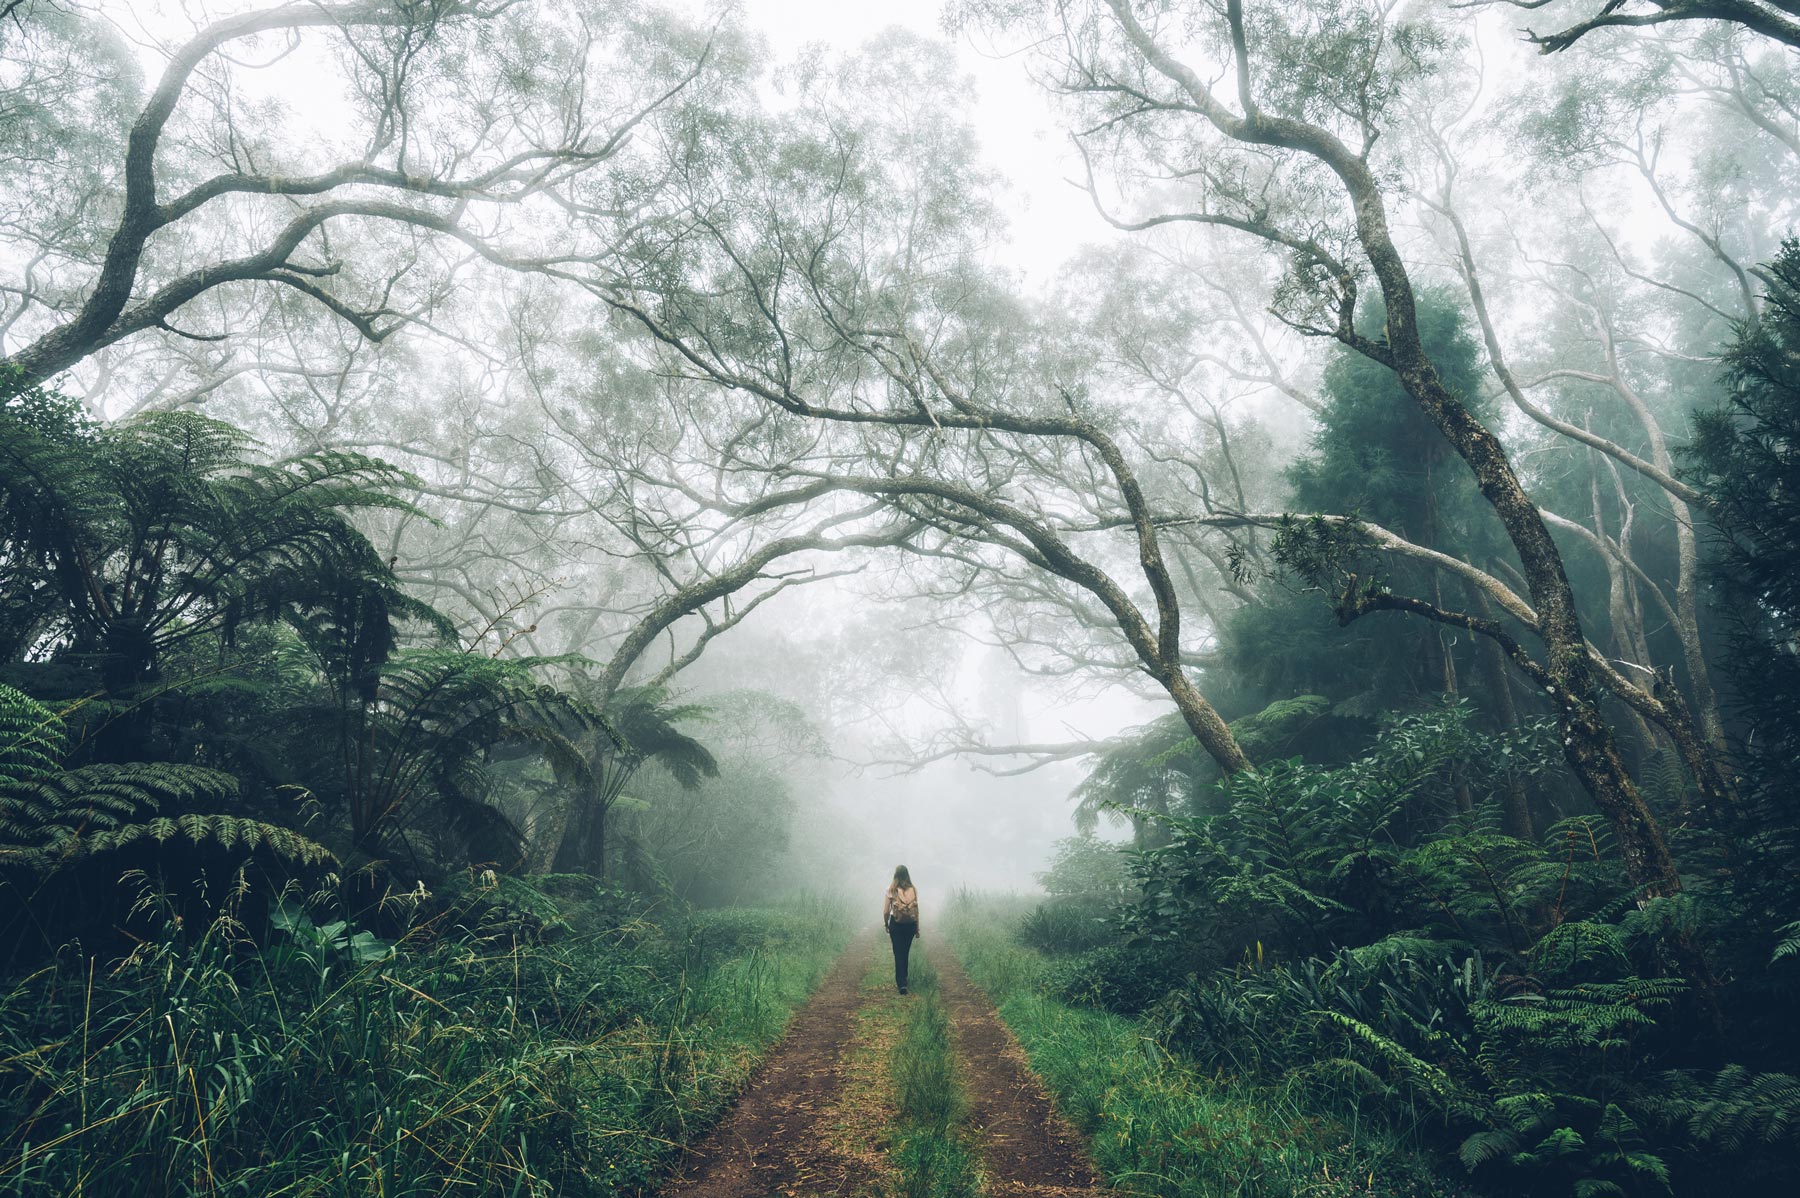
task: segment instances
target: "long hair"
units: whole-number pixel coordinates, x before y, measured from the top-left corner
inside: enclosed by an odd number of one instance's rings
[[[913,889],[914,885],[911,879],[909,871],[905,865],[901,864],[896,866],[893,877],[894,886],[903,889]]]

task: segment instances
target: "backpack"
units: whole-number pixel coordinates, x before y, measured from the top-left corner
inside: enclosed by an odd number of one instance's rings
[[[896,923],[917,923],[919,918],[918,898],[916,889],[896,891],[890,907],[890,921]]]

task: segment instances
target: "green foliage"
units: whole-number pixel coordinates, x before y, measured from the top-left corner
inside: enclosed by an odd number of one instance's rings
[[[1122,1190],[1171,1198],[1223,1193],[1266,1196],[1452,1196],[1468,1192],[1457,1180],[1439,1175],[1415,1143],[1371,1120],[1322,1115],[1303,1088],[1259,1085],[1246,1079],[1199,1070],[1161,1046],[1146,1023],[1108,1012],[1070,1006],[1038,992],[1038,982],[1054,973],[1018,960],[1023,951],[992,931],[995,913],[974,898],[958,901],[947,922],[949,935],[974,979],[988,991],[1024,1047],[1032,1065],[1056,1097],[1059,1110],[1088,1135],[1097,1165]]]
[[[1084,834],[1092,831],[1103,813],[1118,821],[1131,820],[1141,839],[1146,831],[1145,821],[1155,816],[1197,812],[1210,786],[1220,776],[1216,763],[1205,753],[1178,713],[1171,713],[1117,739],[1094,759],[1094,763],[1074,792],[1076,825]],[[1230,727],[1241,748],[1255,762],[1275,760],[1304,748],[1329,704],[1319,696],[1305,695],[1274,702],[1260,711],[1231,722]]]
[[[668,771],[683,788],[698,787],[703,779],[718,776],[718,764],[711,751],[679,726],[705,719],[711,713],[704,705],[675,703],[665,687],[644,687],[624,689],[607,705],[606,714],[617,738],[616,759],[633,766],[652,760]]]
[[[398,597],[389,567],[347,515],[367,509],[412,510],[393,494],[409,476],[384,462],[343,451],[316,451],[271,464],[256,460],[249,437],[231,425],[187,411],[146,413],[120,425],[94,429],[53,394],[11,383],[0,389],[0,540],[9,655],[46,638],[67,639],[67,653],[92,662],[108,692],[123,698],[152,676],[164,654],[185,641],[212,635],[230,636],[245,623],[318,610],[337,599],[344,579],[359,579],[376,592]]]
[[[1542,759],[1538,734],[1492,737],[1474,731],[1472,709],[1463,704],[1389,718],[1372,752],[1338,767],[1311,766],[1295,761],[1273,762],[1234,777],[1224,792],[1228,803],[1218,815],[1161,818],[1169,840],[1140,852],[1136,865],[1143,899],[1129,914],[1137,935],[1208,945],[1217,964],[1231,960],[1255,942],[1275,950],[1313,952],[1380,933],[1421,896],[1417,878],[1435,879],[1471,854],[1493,851],[1501,840],[1457,838],[1453,845],[1406,852],[1407,843],[1456,812],[1461,795],[1493,787],[1522,763]]]
[[[110,832],[169,806],[179,809],[226,801],[236,795],[237,783],[231,776],[203,768],[162,763],[116,765],[105,763],[46,774],[26,783],[16,783],[0,792],[0,829],[17,843],[33,843],[49,848],[72,843],[93,832]]]
[[[1085,952],[1110,942],[1116,933],[1110,922],[1116,910],[1110,905],[1080,898],[1060,898],[1039,904],[1020,919],[1016,932],[1021,942],[1038,951],[1053,955]]]
[[[153,850],[171,841],[242,859],[264,852],[302,866],[325,866],[337,860],[327,849],[291,829],[250,817],[206,812],[205,808],[229,805],[239,792],[235,777],[204,767],[163,762],[92,764],[71,769],[61,768],[60,750],[64,739],[59,715],[0,684],[0,789],[0,864],[42,878],[94,856],[118,853],[140,845]]]
[[[577,789],[560,844],[554,848],[554,868],[561,870],[587,869],[605,877],[608,859],[608,819],[634,774],[647,762],[656,761],[683,789],[697,789],[704,779],[718,776],[718,763],[709,749],[678,726],[683,723],[703,719],[710,713],[701,705],[675,703],[667,690],[660,687],[627,688],[605,698],[604,727],[582,739],[587,781]]]
[[[1049,869],[1037,878],[1051,897],[1020,916],[1015,932],[1023,943],[1045,954],[1082,954],[1110,942],[1116,933],[1112,925],[1122,907],[1136,896],[1125,849],[1089,834],[1058,841]]]
[[[1707,1035],[1707,996],[1674,977],[1684,954],[1724,939],[1731,909],[1712,885],[1637,902],[1601,816],[1571,814],[1529,841],[1497,830],[1500,786],[1551,767],[1556,736],[1540,724],[1500,738],[1476,730],[1472,707],[1465,704],[1389,718],[1373,746],[1340,766],[1273,761],[1231,779],[1217,812],[1193,816],[1146,814],[1168,835],[1134,854],[1141,899],[1126,910],[1122,940],[1065,964],[1011,969],[1028,980],[1018,992],[1138,1018],[1146,1036],[1198,1072],[1247,1077],[1320,1117],[1373,1119],[1394,1135],[1423,1134],[1457,1156],[1476,1180],[1501,1192],[1644,1195],[1729,1189],[1731,1181],[1777,1175],[1795,1161],[1786,1115],[1749,1123],[1748,1107],[1727,1109],[1705,1071],[1668,1069]],[[1770,1074],[1760,1089],[1779,1110],[1792,1094],[1784,1075]],[[1701,1140],[1716,1115],[1719,1140]]]
[[[1427,565],[1375,551],[1368,537],[1340,522],[1299,515],[1286,520],[1269,547],[1279,567],[1270,577],[1241,577],[1258,590],[1258,600],[1235,611],[1222,628],[1220,681],[1249,705],[1303,692],[1325,697],[1332,717],[1366,721],[1443,696],[1451,678],[1480,678],[1477,645],[1469,638],[1454,638],[1422,620],[1403,617],[1369,617],[1340,628],[1333,606],[1347,575],[1462,609],[1465,595]],[[1380,525],[1413,543],[1476,563],[1506,557],[1504,533],[1465,465],[1389,368],[1351,349],[1332,352],[1320,381],[1321,407],[1309,450],[1289,471],[1292,511],[1358,518]],[[1456,294],[1427,288],[1418,295],[1418,331],[1443,381],[1481,416],[1486,414],[1482,355]],[[1357,309],[1359,331],[1376,341],[1384,336],[1385,311],[1378,295]],[[1492,724],[1494,704],[1483,688],[1464,686]]]
[[[504,760],[527,758],[545,763],[561,787],[587,786],[592,778],[584,738],[611,736],[604,718],[574,695],[543,682],[541,675],[568,660],[496,656],[452,646],[406,648],[387,653],[343,688],[330,651],[295,639],[281,649],[291,681],[285,714],[299,775],[308,792],[344,812],[351,852],[365,859],[384,859],[408,838],[424,838],[451,867],[480,863],[513,869],[526,857],[522,833],[498,804],[503,790],[496,769]],[[306,751],[323,744],[328,752]]]
[[[1067,838],[1056,843],[1049,868],[1038,876],[1038,881],[1052,898],[1089,900],[1100,903],[1119,903],[1129,900],[1133,890],[1127,857],[1120,846],[1089,835]]]
[[[1726,402],[1718,409],[1695,414],[1688,478],[1707,495],[1713,531],[1711,573],[1728,624],[1731,672],[1737,681],[1746,731],[1739,749],[1748,765],[1745,787],[1751,808],[1733,832],[1759,860],[1753,875],[1775,894],[1760,898],[1759,922],[1790,899],[1796,880],[1793,864],[1800,841],[1800,822],[1790,798],[1800,784],[1800,658],[1800,497],[1794,481],[1800,474],[1800,263],[1800,243],[1790,238],[1763,271],[1768,284],[1765,315],[1755,325],[1744,327],[1725,353]]]
[[[1182,985],[1204,961],[1190,948],[1175,941],[1159,940],[1140,944],[1105,943],[1088,949],[1075,957],[1051,963],[1044,973],[1042,983],[1046,992],[1064,1002],[1125,1015],[1138,1015],[1155,1005],[1172,990]],[[1043,951],[1022,928],[1019,941],[1027,947]]]
[[[1310,453],[1290,471],[1297,511],[1359,514],[1414,542],[1455,552],[1491,542],[1498,533],[1468,471],[1457,467],[1453,449],[1422,412],[1391,369],[1359,353],[1342,348],[1333,353],[1321,380],[1322,408]],[[1481,351],[1468,328],[1468,318],[1450,291],[1427,291],[1418,298],[1419,333],[1447,386],[1482,414],[1486,392]],[[1379,336],[1386,318],[1378,295],[1357,314],[1364,335]]]
[[[366,930],[351,931],[347,920],[335,920],[322,925],[316,923],[300,904],[290,899],[282,899],[271,903],[270,928],[286,935],[295,952],[319,971],[322,981],[334,962],[340,961],[355,965],[386,960],[394,955],[393,944],[381,940]],[[279,948],[271,956],[279,959]]]
[[[1711,1075],[1674,1071],[1660,1077],[1664,1090],[1644,1104],[1649,1116],[1684,1134],[1695,1147],[1736,1154],[1767,1146],[1783,1149],[1790,1162],[1800,1139],[1800,1079],[1784,1073],[1757,1073],[1741,1065],[1730,1065]],[[1782,1157],[1772,1153],[1763,1165],[1774,1166]]]
[[[53,709],[0,682],[0,788],[26,784],[58,768],[62,759],[64,735],[63,719]]]

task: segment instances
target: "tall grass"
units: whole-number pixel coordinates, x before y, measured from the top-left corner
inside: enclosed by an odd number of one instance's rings
[[[945,924],[951,942],[974,980],[990,994],[1068,1119],[1090,1136],[1096,1162],[1109,1180],[1126,1192],[1169,1198],[1233,1195],[1276,1197],[1374,1195],[1416,1198],[1460,1192],[1442,1182],[1409,1144],[1309,1106],[1304,1092],[1251,1085],[1239,1079],[1203,1075],[1162,1048],[1145,1022],[1100,1011],[1071,1007],[1041,992],[1048,965],[1039,954],[1017,943],[1005,919],[996,919],[973,898],[956,905]]]
[[[899,1120],[889,1154],[899,1176],[898,1193],[905,1198],[970,1198],[980,1191],[977,1158],[961,1121],[967,1105],[957,1073],[949,1021],[940,996],[937,976],[920,944],[916,944],[909,973],[910,1001],[901,998],[906,1020],[903,1033],[894,1049],[890,1065]]]
[[[403,940],[388,959],[360,961],[345,947],[251,946],[228,919],[190,940],[175,931],[121,962],[103,963],[72,949],[0,993],[0,1195],[276,1195],[404,1198],[449,1193],[519,1196],[634,1194],[651,1186],[680,1142],[715,1116],[842,946],[848,921],[816,911],[744,913],[653,922],[642,920],[549,946],[465,937]]]

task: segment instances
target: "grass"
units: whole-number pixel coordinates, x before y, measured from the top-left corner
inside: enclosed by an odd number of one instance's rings
[[[961,1120],[967,1105],[956,1068],[949,1022],[939,992],[938,979],[921,942],[914,943],[908,977],[911,996],[894,998],[905,1024],[890,1058],[890,1072],[896,1097],[897,1118],[889,1152],[898,1176],[898,1194],[906,1198],[972,1198],[980,1192],[978,1154]],[[885,972],[886,962],[877,967]]]
[[[993,999],[1066,1116],[1090,1138],[1096,1162],[1108,1179],[1126,1192],[1169,1198],[1234,1195],[1274,1198],[1363,1195],[1419,1196],[1451,1193],[1408,1145],[1307,1106],[1305,1094],[1201,1074],[1163,1050],[1142,1022],[1105,1012],[1068,1006],[1040,991],[1049,960],[1015,941],[1002,920],[966,900],[944,922],[959,958]]]
[[[174,933],[122,962],[102,963],[72,950],[0,992],[0,1195],[141,1195],[418,1196],[451,1193],[516,1196],[630,1195],[651,1189],[680,1143],[713,1120],[841,948],[849,927],[842,914],[815,903],[812,908],[632,921],[556,944],[522,944],[476,933],[404,939],[387,959],[359,961],[349,943],[250,945],[228,919],[191,940]]]

